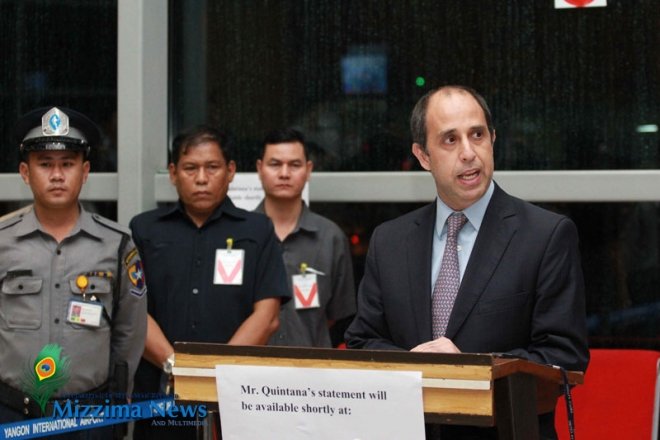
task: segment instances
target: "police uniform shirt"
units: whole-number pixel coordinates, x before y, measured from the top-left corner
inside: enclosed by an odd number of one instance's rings
[[[55,343],[62,347],[61,355],[69,357],[69,380],[54,396],[91,391],[108,381],[111,362],[127,362],[129,378],[132,378],[142,353],[146,331],[146,290],[140,271],[139,257],[126,229],[95,214],[90,214],[80,207],[80,215],[76,225],[67,238],[59,243],[44,231],[32,210],[10,218],[0,224],[0,278],[1,282],[0,303],[0,380],[17,389],[21,389],[21,378],[25,369],[33,365],[40,350],[47,344]],[[66,319],[70,301],[82,299],[81,290],[76,284],[78,275],[86,275],[88,282],[86,293],[87,300],[100,302],[105,310],[98,327],[73,324]],[[113,288],[118,282],[119,286],[114,303]]]
[[[281,252],[278,246],[271,221],[265,216],[238,209],[227,196],[201,228],[197,227],[186,214],[180,202],[174,207],[156,209],[136,216],[130,224],[134,239],[142,256],[148,284],[148,311],[158,324],[169,341],[210,342],[224,343],[228,341],[244,321],[252,314],[254,303],[262,299],[279,297],[286,301],[292,296],[287,288]],[[213,284],[217,249],[227,249],[227,238],[233,239],[233,249],[245,250],[243,265],[242,285]]]
[[[289,289],[293,291],[292,276],[300,273],[300,264],[304,263],[311,268],[324,274],[317,275],[318,291],[320,307],[295,310],[295,301],[291,301],[281,307],[279,328],[269,341],[270,345],[331,347],[331,339],[327,323],[329,319],[336,321],[354,315],[356,310],[356,298],[351,257],[346,236],[342,230],[332,221],[313,212],[302,201],[303,207],[295,229],[280,243],[288,277]],[[263,200],[254,211],[264,213]]]

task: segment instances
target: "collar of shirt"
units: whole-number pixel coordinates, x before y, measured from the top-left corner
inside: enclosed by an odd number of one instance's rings
[[[494,182],[491,180],[490,184],[485,194],[475,203],[462,211],[467,218],[470,225],[478,232],[487,208],[494,191]],[[437,202],[435,233],[439,237],[446,233],[446,222],[448,217],[455,211],[450,208],[441,200],[439,196],[436,196]]]
[[[311,232],[318,232],[319,228],[313,221],[310,215],[310,211],[308,207],[303,200],[301,201],[302,205],[302,209],[301,214],[298,220],[298,223],[292,233],[296,233],[300,230]]]
[[[67,237],[73,236],[82,231],[95,238],[102,239],[103,235],[101,228],[93,219],[91,214],[85,210],[81,204],[79,204],[80,214],[76,223],[76,224]],[[41,231],[45,233],[42,226],[36,216],[34,209],[30,209],[29,211],[21,215],[23,219],[21,223],[17,228],[15,234],[16,237],[20,237],[25,236],[36,231]]]
[[[459,250],[458,255],[461,280],[463,275],[487,208],[494,191],[495,184],[491,181],[486,193],[475,203],[462,211],[468,220],[464,227],[460,231],[457,242]],[[447,219],[454,211],[450,208],[437,196],[436,205],[436,220],[433,239],[431,290],[432,290],[439,271],[446,241],[447,230],[446,223]]]
[[[319,231],[319,227],[313,220],[310,214],[310,211],[308,207],[305,202],[301,200],[302,210],[295,227],[291,234],[294,234],[302,230],[314,233]],[[254,210],[254,212],[265,214],[264,201],[263,199],[259,204]]]
[[[229,197],[230,196],[226,196],[219,206],[214,211],[209,217],[204,224],[205,225],[219,218],[223,215],[227,215],[236,219],[242,220],[246,218],[245,211],[235,206]],[[163,218],[176,215],[186,217],[184,218],[189,219],[182,202],[179,198],[178,202],[169,209],[164,211],[159,218]]]

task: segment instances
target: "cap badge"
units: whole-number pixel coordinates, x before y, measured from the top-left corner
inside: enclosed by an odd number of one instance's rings
[[[66,136],[69,132],[69,119],[67,115],[59,109],[54,107],[42,116],[42,132],[44,136]]]

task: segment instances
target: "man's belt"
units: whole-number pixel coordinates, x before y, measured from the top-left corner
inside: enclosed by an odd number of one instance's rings
[[[46,403],[43,414],[40,406],[33,398],[22,391],[16,389],[0,381],[0,404],[19,412],[28,418],[35,418],[51,416],[56,401],[63,405],[70,399],[51,399]],[[94,395],[108,392],[108,383],[104,384],[94,389],[84,393],[79,394],[83,397],[78,399],[74,395],[70,396],[77,399],[79,404],[90,404],[104,402],[103,395],[95,399]]]

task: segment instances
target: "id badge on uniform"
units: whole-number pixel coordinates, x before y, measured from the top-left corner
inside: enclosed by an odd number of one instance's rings
[[[103,310],[103,304],[96,302],[90,302],[75,300],[71,300],[69,303],[67,315],[67,321],[74,324],[82,325],[92,327],[100,327]]]
[[[296,309],[308,309],[320,307],[318,288],[317,275],[315,274],[305,273],[307,274],[292,275],[292,283]]]
[[[214,284],[219,285],[242,285],[243,275],[243,268],[245,252],[243,249],[217,249],[216,253],[214,271]]]

